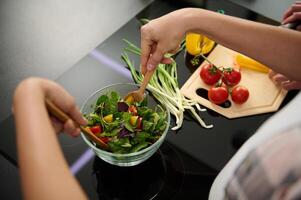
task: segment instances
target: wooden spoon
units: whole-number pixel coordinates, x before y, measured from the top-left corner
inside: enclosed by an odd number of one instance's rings
[[[144,93],[148,83],[150,80],[153,74],[156,70],[157,69],[155,69],[151,71],[147,71],[145,75],[142,83],[139,89],[135,91],[129,93],[125,96],[124,100],[128,99],[131,95],[132,96],[135,102],[139,102],[143,101],[144,97]]]
[[[81,126],[74,121],[65,113],[53,103],[48,99],[45,100],[46,106],[47,108],[50,113],[51,114],[63,123],[65,123],[68,119],[72,120],[75,125],[81,129],[81,131],[93,141],[97,144],[101,146],[101,147],[105,149],[109,146],[92,133],[88,127]]]

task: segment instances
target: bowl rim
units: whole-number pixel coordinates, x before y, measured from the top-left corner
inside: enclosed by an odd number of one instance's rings
[[[101,152],[101,153],[106,155],[106,156],[125,157],[129,157],[139,155],[144,153],[148,151],[153,148],[156,144],[161,143],[161,141],[165,139],[166,136],[169,129],[170,123],[170,113],[166,106],[160,104],[160,106],[163,106],[167,113],[167,123],[166,128],[160,138],[154,143],[148,147],[137,152],[123,154],[119,153],[114,153],[103,150],[98,148],[92,143],[91,143],[89,139],[87,139],[85,135],[81,132],[81,135],[84,140],[91,148],[97,152]],[[99,92],[106,89],[110,87],[121,85],[128,85],[135,86],[139,87],[141,85],[134,83],[113,83],[115,84],[108,85],[99,89],[94,92],[87,98],[85,100],[80,109],[81,113],[83,109],[87,104],[87,102]]]

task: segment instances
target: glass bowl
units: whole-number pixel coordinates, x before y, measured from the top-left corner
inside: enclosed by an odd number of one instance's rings
[[[152,156],[156,152],[163,142],[165,138],[169,128],[170,120],[170,114],[168,110],[167,110],[165,106],[159,103],[151,96],[150,97],[147,92],[145,98],[148,98],[148,107],[152,108],[158,104],[167,112],[167,119],[166,117],[167,124],[165,129],[160,138],[154,143],[146,148],[141,150],[137,152],[125,154],[119,154],[106,151],[96,147],[94,143],[89,140],[82,132],[81,134],[82,138],[95,153],[99,158],[111,164],[119,166],[132,166],[137,165],[143,162]],[[99,90],[94,93],[86,100],[81,109],[81,111],[84,115],[90,113],[94,111],[94,106],[99,96],[107,93],[113,91],[117,92],[123,97],[130,92],[138,89],[140,85],[129,83],[120,83],[116,84],[110,85]]]

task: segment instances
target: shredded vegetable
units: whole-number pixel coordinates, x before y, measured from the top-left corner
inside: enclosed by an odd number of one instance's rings
[[[173,127],[172,130],[176,130],[181,128],[183,122],[184,116],[184,111],[188,109],[194,118],[198,121],[200,125],[206,128],[212,128],[214,125],[207,125],[202,119],[199,115],[197,111],[206,111],[206,109],[201,108],[197,101],[188,98],[183,95],[180,91],[178,82],[177,77],[177,65],[175,61],[170,64],[159,64],[156,71],[153,76],[148,85],[147,88],[158,101],[167,107],[171,114],[175,116],[176,120],[176,126]],[[132,53],[139,56],[141,55],[141,50],[136,46],[132,43],[124,39],[124,41],[127,45],[125,51],[122,55],[122,58],[131,72],[132,77],[136,83],[141,84],[143,77],[142,73],[136,70],[134,63],[130,59],[126,52],[128,52]],[[186,45],[182,45],[179,51],[181,51]],[[172,55],[165,55],[172,59]]]

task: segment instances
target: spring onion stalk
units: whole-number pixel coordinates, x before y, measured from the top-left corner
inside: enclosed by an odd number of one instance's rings
[[[177,77],[177,65],[175,61],[170,64],[159,64],[156,71],[153,76],[148,85],[147,88],[152,94],[161,104],[165,105],[172,115],[174,115],[176,120],[176,126],[173,127],[172,130],[176,130],[181,127],[184,119],[184,114],[185,110],[189,110],[192,115],[199,123],[202,126],[206,128],[212,128],[214,125],[206,125],[206,124],[199,115],[197,111],[203,112],[207,110],[201,108],[197,101],[188,98],[183,95],[180,91],[178,82]],[[143,77],[142,73],[137,71],[133,63],[126,52],[130,52],[136,55],[141,56],[141,50],[136,46],[130,42],[124,39],[124,41],[127,45],[124,51],[127,51],[122,54],[122,58],[131,72],[133,78],[136,83],[141,84]],[[172,53],[165,56],[172,58]],[[183,48],[183,44],[179,50],[180,52]]]

